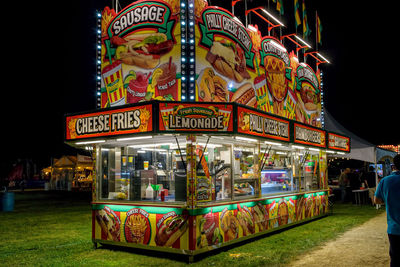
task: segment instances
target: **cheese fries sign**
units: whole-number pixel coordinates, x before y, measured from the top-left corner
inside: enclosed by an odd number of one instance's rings
[[[150,104],[145,105],[119,109],[98,112],[81,115],[67,116],[66,119],[66,140],[70,140],[115,135],[137,133],[150,132],[153,130],[152,121],[152,105]]]

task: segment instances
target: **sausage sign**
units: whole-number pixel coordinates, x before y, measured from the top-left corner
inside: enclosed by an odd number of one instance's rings
[[[179,1],[177,6],[161,0],[146,1],[142,0],[133,2],[117,13],[112,9],[105,7],[101,17],[101,38],[101,56],[97,59],[101,64],[100,90],[101,94],[101,108],[112,107],[152,100],[157,100],[180,101],[181,97],[179,88],[181,72],[180,68],[181,42],[179,15]]]

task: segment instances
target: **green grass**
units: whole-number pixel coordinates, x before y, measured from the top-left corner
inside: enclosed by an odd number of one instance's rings
[[[14,212],[0,213],[0,265],[5,266],[121,266],[185,266],[185,257],[168,254],[113,247],[109,248],[101,247],[95,250],[91,241],[91,212],[89,195],[66,193],[32,192],[16,193],[16,204]],[[333,215],[274,234],[269,235],[241,245],[228,248],[197,258],[194,266],[279,266],[289,262],[299,254],[304,253],[326,241],[334,238],[341,233],[383,212],[368,206],[356,207],[358,206],[335,204]]]

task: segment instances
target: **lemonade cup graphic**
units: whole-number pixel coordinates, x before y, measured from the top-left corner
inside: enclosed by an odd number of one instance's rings
[[[227,131],[229,124],[230,114],[231,116],[231,111],[227,110],[225,110],[219,109],[218,111],[218,115],[221,116],[223,116],[223,121],[224,129],[221,131]]]
[[[176,78],[176,71],[177,67],[176,66],[172,61],[172,57],[170,57],[170,61],[161,65],[160,68],[162,71],[161,75],[159,76],[157,80],[157,84],[155,92],[155,97],[161,96],[165,98],[166,96],[170,96],[173,100],[178,100],[178,84]]]
[[[254,87],[256,94],[257,103],[258,107],[264,111],[268,111],[267,108],[267,90],[266,78],[264,74],[257,76],[254,80]]]
[[[116,106],[125,104],[125,95],[123,83],[122,68],[121,61],[116,61],[111,64],[105,67],[102,72],[103,79],[105,84],[110,105],[111,106]]]
[[[165,130],[169,130],[169,115],[172,114],[173,114],[173,108],[168,108],[170,109],[165,109],[161,110],[161,114],[163,122],[165,129]]]

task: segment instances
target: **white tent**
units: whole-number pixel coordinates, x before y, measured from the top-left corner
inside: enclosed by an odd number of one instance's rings
[[[335,120],[331,114],[325,109],[324,112],[325,130],[334,132],[348,136],[351,140],[350,139],[351,152],[344,156],[351,159],[354,159],[372,163],[375,164],[375,174],[376,184],[378,184],[377,163],[384,158],[389,157],[393,163],[393,159],[396,153],[391,151],[385,150],[377,147],[371,143],[361,138],[348,130]],[[377,203],[376,208],[381,207]]]
[[[325,129],[329,131],[336,132],[347,136],[351,138],[351,152],[344,157],[377,164],[375,163],[379,162],[383,158],[388,156],[392,158],[397,154],[392,151],[385,150],[377,147],[373,144],[361,138],[348,130],[335,120],[331,114],[325,109],[324,111],[325,113],[324,119],[325,123]]]

